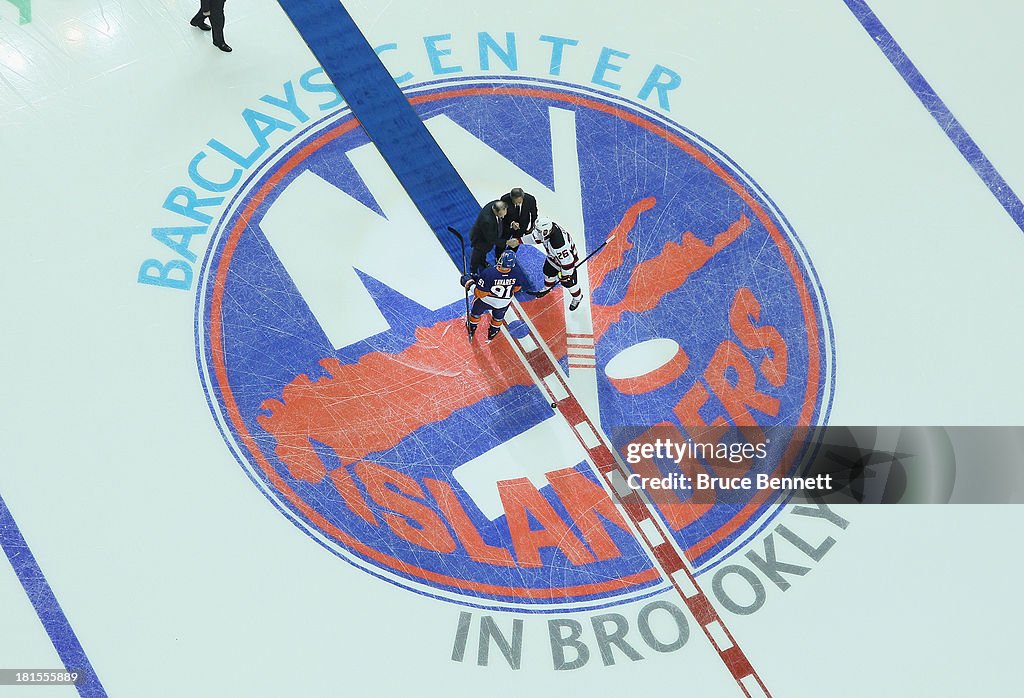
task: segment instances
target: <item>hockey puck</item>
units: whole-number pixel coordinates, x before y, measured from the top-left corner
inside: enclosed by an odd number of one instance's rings
[[[552,409],[557,409],[558,403],[556,402],[552,402],[550,405]]]

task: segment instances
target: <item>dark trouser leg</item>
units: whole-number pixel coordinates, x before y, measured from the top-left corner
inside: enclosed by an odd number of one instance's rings
[[[201,0],[199,11],[194,16],[191,21],[192,25],[197,25],[206,17],[210,16],[210,0]]]
[[[223,32],[225,21],[224,8],[225,0],[204,0],[209,3],[210,18],[210,22],[212,29],[212,40],[215,45],[225,44]]]
[[[483,267],[487,266],[486,259],[488,248],[473,247],[470,263],[470,273],[478,273]]]

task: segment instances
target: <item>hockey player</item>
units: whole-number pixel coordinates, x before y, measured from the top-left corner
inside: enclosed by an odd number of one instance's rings
[[[515,253],[510,249],[506,249],[499,256],[494,267],[487,267],[479,274],[464,274],[460,281],[466,289],[474,292],[475,300],[470,311],[467,328],[471,343],[482,314],[490,311],[491,317],[487,340],[491,341],[497,336],[504,323],[504,316],[514,296],[522,287],[522,283],[514,271],[516,264]]]
[[[577,266],[580,262],[575,245],[568,232],[549,219],[544,217],[537,219],[533,232],[534,242],[543,246],[546,257],[543,269],[545,277],[545,290],[534,294],[538,297],[545,295],[552,290],[560,280],[572,296],[569,307],[571,311],[577,309],[582,299],[582,292],[578,285]]]

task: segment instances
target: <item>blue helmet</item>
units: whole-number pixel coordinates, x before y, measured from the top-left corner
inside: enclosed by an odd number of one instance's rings
[[[499,272],[506,273],[512,270],[516,263],[516,257],[515,252],[511,249],[505,249],[498,258],[495,266]]]

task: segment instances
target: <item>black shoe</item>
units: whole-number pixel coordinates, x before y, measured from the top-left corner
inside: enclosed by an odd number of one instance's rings
[[[467,323],[467,330],[470,344],[472,343],[477,327],[476,325],[471,325]]]
[[[190,21],[191,26],[198,28],[204,31],[211,31],[211,26],[207,24],[204,17],[200,16],[195,16]]]
[[[221,43],[219,44],[215,44],[215,46],[224,52],[231,52],[232,48],[228,45],[225,43]]]
[[[581,294],[580,296],[574,297],[570,303],[569,308],[570,312],[576,310],[579,306],[581,302]]]
[[[489,342],[493,340],[500,332],[501,327],[495,327],[493,326],[488,329],[487,341]]]

